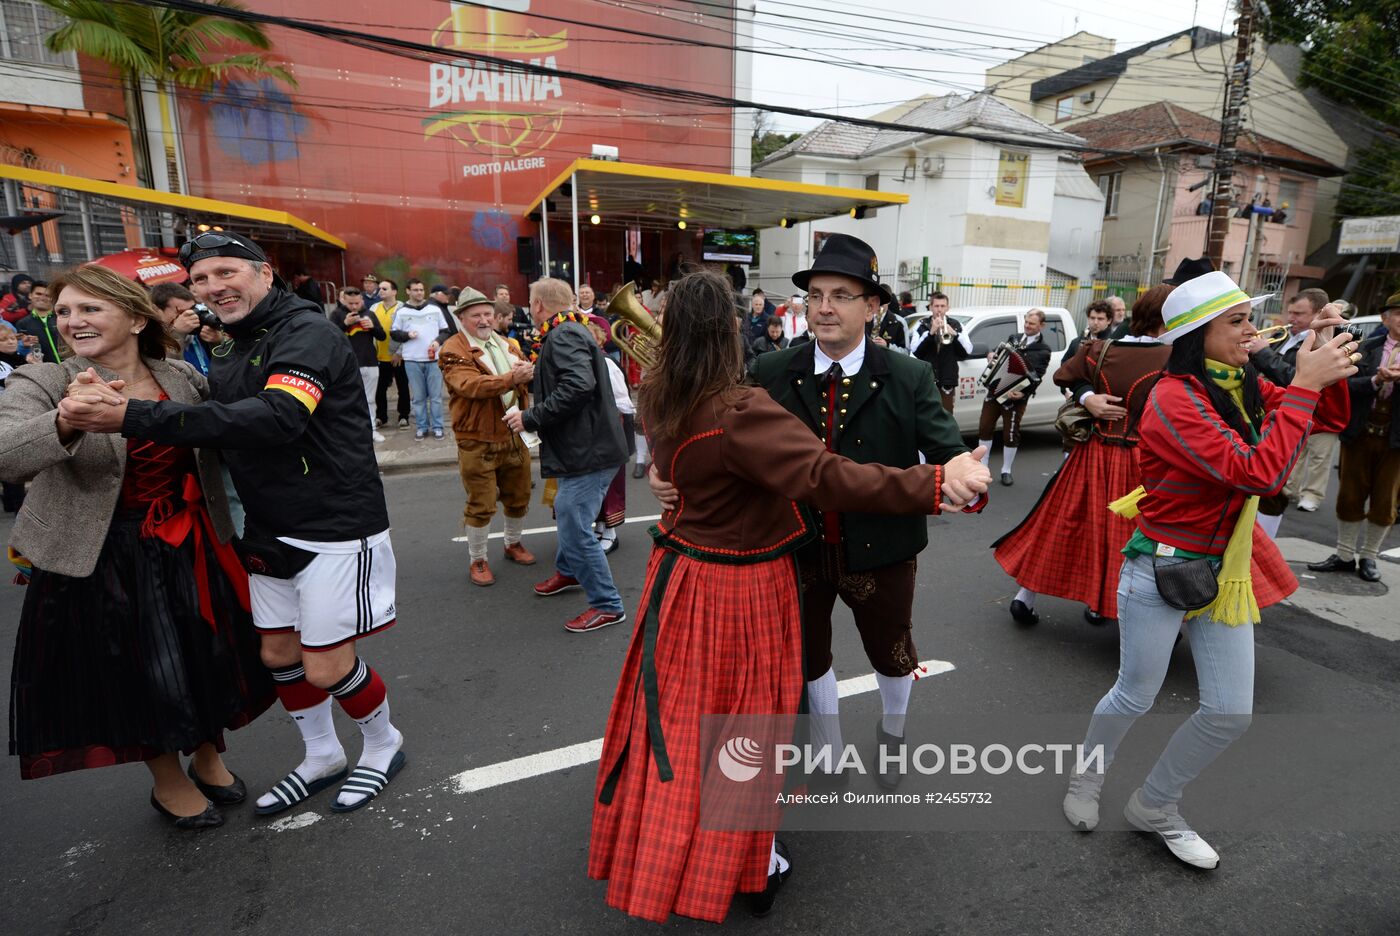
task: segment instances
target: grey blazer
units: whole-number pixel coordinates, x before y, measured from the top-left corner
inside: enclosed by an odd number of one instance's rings
[[[10,544],[40,569],[72,577],[87,577],[94,570],[120,495],[126,459],[126,440],[117,433],[80,434],[66,447],[59,440],[56,422],[57,405],[78,372],[93,366],[104,379],[116,379],[116,374],[87,359],[75,356],[62,362],[24,365],[10,374],[0,398],[0,479],[15,483],[32,482],[13,528]],[[196,450],[199,477],[214,530],[220,542],[228,542],[234,532],[216,450]],[[194,404],[208,397],[208,381],[184,361],[146,360],[150,372],[172,401]]]

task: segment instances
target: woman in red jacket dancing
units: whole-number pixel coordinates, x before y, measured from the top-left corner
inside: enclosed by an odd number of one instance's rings
[[[1105,771],[1132,722],[1151,707],[1162,685],[1183,617],[1197,671],[1201,706],[1175,733],[1142,786],[1132,793],[1123,814],[1134,827],[1160,836],[1176,858],[1200,868],[1215,868],[1220,856],[1186,824],[1177,807],[1184,788],[1248,727],[1253,703],[1254,635],[1260,607],[1279,602],[1298,587],[1272,540],[1258,530],[1255,520],[1259,497],[1281,490],[1311,431],[1332,432],[1345,425],[1350,412],[1344,379],[1356,372],[1356,344],[1344,333],[1332,338],[1331,329],[1343,320],[1335,307],[1326,307],[1299,348],[1295,378],[1286,389],[1260,380],[1249,362],[1248,345],[1257,332],[1250,319],[1253,301],[1223,272],[1212,272],[1180,285],[1162,307],[1167,329],[1160,340],[1173,346],[1166,370],[1153,389],[1140,425],[1140,456],[1143,487],[1113,504],[1111,509],[1136,519],[1136,529],[1125,548],[1119,583],[1120,665],[1117,681],[1097,705],[1085,739],[1086,752],[1101,744]],[[1063,807],[1069,822],[1085,832],[1097,826],[1104,773],[1089,771],[1073,775]],[[1218,593],[1203,606],[1183,598],[1179,581],[1173,606],[1172,566],[1203,559],[1218,582]]]

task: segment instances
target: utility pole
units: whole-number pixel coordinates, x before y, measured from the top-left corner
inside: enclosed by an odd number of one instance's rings
[[[1220,140],[1215,158],[1214,189],[1212,196],[1212,209],[1207,229],[1205,253],[1217,270],[1222,268],[1223,255],[1233,212],[1232,184],[1242,108],[1248,96],[1249,69],[1253,38],[1255,9],[1253,0],[1239,0],[1239,14],[1236,22],[1237,44],[1236,56],[1228,76],[1223,109]]]

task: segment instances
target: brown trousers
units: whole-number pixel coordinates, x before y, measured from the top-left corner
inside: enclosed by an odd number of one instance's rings
[[[520,436],[512,435],[508,442],[494,443],[471,440],[458,440],[459,471],[467,499],[464,511],[464,525],[477,528],[488,526],[495,513],[498,499],[502,504],[506,516],[514,518],[524,517],[528,511],[531,493],[531,461],[528,449]]]
[[[1384,436],[1364,432],[1358,437],[1342,444],[1339,469],[1339,490],[1336,508],[1337,518],[1344,522],[1358,522],[1364,519],[1379,526],[1392,526],[1397,519],[1397,497],[1400,493],[1400,450],[1391,450]]]
[[[957,394],[956,388],[951,391],[945,391],[940,388],[940,394],[942,405],[946,412],[950,414],[954,412],[955,399]]]
[[[832,612],[838,596],[851,610],[869,661],[876,671],[887,676],[904,676],[914,671],[919,662],[911,631],[916,562],[912,559],[860,573],[849,573],[844,570],[843,546],[819,545],[820,558],[804,558],[799,564],[799,576],[802,593],[802,623],[806,680],[816,679],[832,668]]]
[[[1005,407],[998,403],[984,400],[979,420],[978,438],[982,440],[993,439],[998,420],[1003,420],[1003,446],[1015,448],[1019,446],[1021,421],[1030,397],[1023,397],[1011,407]]]

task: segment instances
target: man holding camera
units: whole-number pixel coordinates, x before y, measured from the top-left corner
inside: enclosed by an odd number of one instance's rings
[[[198,302],[191,291],[178,283],[160,283],[151,288],[151,299],[164,322],[181,343],[182,358],[207,377],[209,373],[210,351],[224,340],[219,320],[208,308]]]

